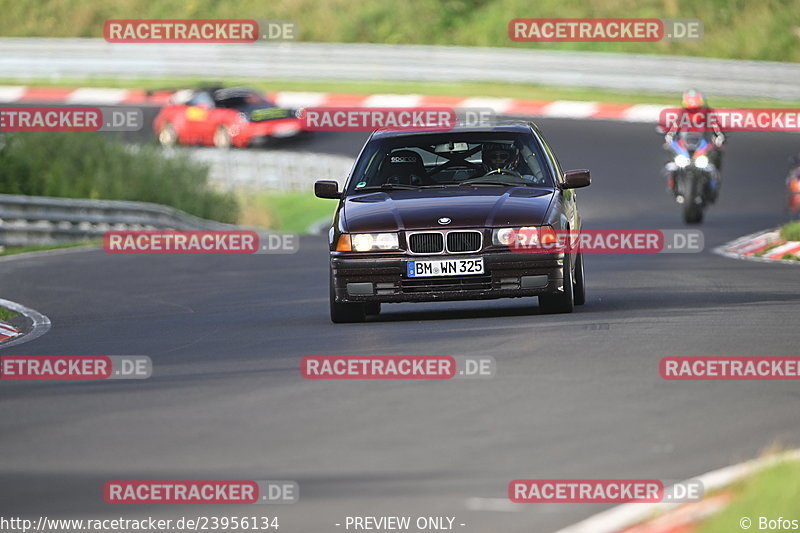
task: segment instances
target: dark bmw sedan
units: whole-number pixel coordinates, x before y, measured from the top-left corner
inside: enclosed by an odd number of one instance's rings
[[[590,185],[589,170],[563,171],[556,157],[536,126],[528,122],[476,127],[460,127],[447,131],[381,131],[373,133],[363,148],[342,192],[335,181],[318,181],[315,185],[316,196],[340,200],[330,231],[330,310],[332,322],[357,322],[380,312],[381,303],[486,299],[537,296],[542,313],[568,313],[586,300],[582,254],[573,248],[522,253],[516,240],[526,234],[545,239],[560,231],[579,232],[580,222],[574,189]]]

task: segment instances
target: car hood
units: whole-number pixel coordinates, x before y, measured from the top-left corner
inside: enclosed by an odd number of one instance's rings
[[[351,195],[345,201],[343,211],[347,232],[376,232],[444,228],[523,226],[542,224],[554,193],[553,189],[532,187],[481,187],[470,188],[402,190]],[[452,221],[446,225],[439,224],[439,219],[447,217]]]

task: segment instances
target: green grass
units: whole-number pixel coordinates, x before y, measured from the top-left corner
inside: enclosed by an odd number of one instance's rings
[[[753,254],[756,257],[761,257],[765,256],[769,253],[774,249],[782,245],[784,243],[781,241],[779,242],[775,242],[768,245],[762,250],[758,251]]]
[[[79,242],[63,244],[41,245],[17,247],[6,247],[0,251],[0,256],[6,256],[32,252],[60,249],[70,248],[84,246],[99,245],[101,241],[87,241],[85,242]]]
[[[739,526],[740,519],[747,516],[752,522],[751,531],[765,531],[767,528],[759,528],[759,516],[774,519],[781,517],[800,521],[800,514],[798,514],[798,501],[800,501],[800,461],[782,463],[761,472],[746,480],[733,489],[735,496],[733,503],[720,513],[715,515],[699,527],[695,533],[730,533],[734,531],[744,531]]]
[[[796,221],[785,225],[780,230],[780,237],[787,241],[800,241],[800,221]]]
[[[617,0],[540,0],[534,3],[529,0],[407,0],[399,3],[380,0],[285,0],[273,2],[254,0],[223,2],[212,0],[161,0],[157,2],[126,0],[87,2],[80,0],[42,0],[36,3],[0,0],[0,36],[66,37],[102,37],[103,21],[112,18],[218,18],[291,19],[298,23],[300,40],[311,42],[365,42],[403,44],[463,45],[705,56],[744,59],[800,61],[797,28],[800,24],[800,11],[795,0]],[[627,17],[698,18],[704,22],[704,39],[696,42],[632,43],[513,43],[506,31],[510,18]]]
[[[91,87],[159,90],[174,90],[208,85],[247,86],[267,92],[273,91],[328,92],[360,94],[418,94],[434,96],[475,97],[493,97],[548,101],[553,100],[571,100],[626,104],[658,104],[679,106],[680,95],[673,93],[656,93],[611,91],[589,88],[571,88],[501,82],[480,82],[458,83],[432,82],[373,81],[267,80],[240,78],[213,80],[197,78],[172,78],[125,80],[93,77],[61,79],[33,79],[19,80],[2,78],[0,73],[0,85],[56,86],[61,87]],[[723,108],[776,107],[795,108],[800,107],[800,100],[779,100],[767,98],[732,98],[709,95],[711,106]]]
[[[4,307],[0,307],[0,321],[6,321],[16,317],[20,315],[19,314]]]
[[[255,226],[296,233],[304,233],[310,225],[322,219],[331,218],[337,204],[336,200],[318,198],[309,193],[254,192],[241,195],[239,199],[242,209],[241,224],[247,226]]]
[[[140,201],[171,206],[199,217],[226,222],[237,222],[238,206],[233,195],[212,190],[208,181],[208,167],[193,161],[185,154],[167,157],[157,145],[140,145],[134,150],[110,137],[84,132],[13,132],[0,138],[0,193],[39,196]]]

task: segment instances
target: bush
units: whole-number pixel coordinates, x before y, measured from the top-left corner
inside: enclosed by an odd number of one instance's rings
[[[94,133],[70,132],[18,132],[0,137],[0,193],[11,194],[152,202],[171,206],[202,218],[232,223],[237,222],[239,209],[236,199],[231,195],[212,190],[208,182],[208,167],[193,161],[181,154],[166,158],[159,147],[146,145],[140,146],[126,145],[112,138]]]
[[[797,33],[800,17],[797,0],[581,0],[460,0],[388,2],[384,0],[283,0],[279,1],[245,0],[226,2],[215,0],[165,0],[146,2],[131,0],[88,2],[81,0],[41,0],[37,2],[15,2],[5,1],[0,20],[0,35],[26,37],[98,37],[102,35],[104,20],[137,18],[204,19],[240,18],[246,13],[250,19],[298,20],[300,40],[308,42],[369,42],[395,44],[434,44],[572,50],[701,56],[798,62],[800,58]],[[704,22],[703,38],[697,41],[646,43],[513,43],[506,32],[509,19],[527,17],[620,17],[697,18]],[[507,81],[513,81],[514,73],[510,68]]]
[[[780,233],[781,238],[787,241],[800,241],[800,222],[791,222],[781,228]]]

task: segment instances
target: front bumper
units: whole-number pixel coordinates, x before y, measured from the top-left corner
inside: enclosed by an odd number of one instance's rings
[[[524,297],[563,292],[563,266],[564,254],[498,252],[459,256],[465,258],[482,257],[484,261],[484,274],[455,276],[409,278],[405,273],[408,260],[442,259],[442,256],[415,256],[411,258],[405,255],[381,256],[377,254],[355,257],[351,254],[331,254],[331,270],[336,301],[340,303],[373,302],[408,302],[470,300]]]
[[[263,144],[272,139],[284,139],[295,138],[306,134],[301,120],[294,118],[280,119],[261,122],[252,122],[243,127],[239,136],[239,141],[241,144],[254,146]]]

